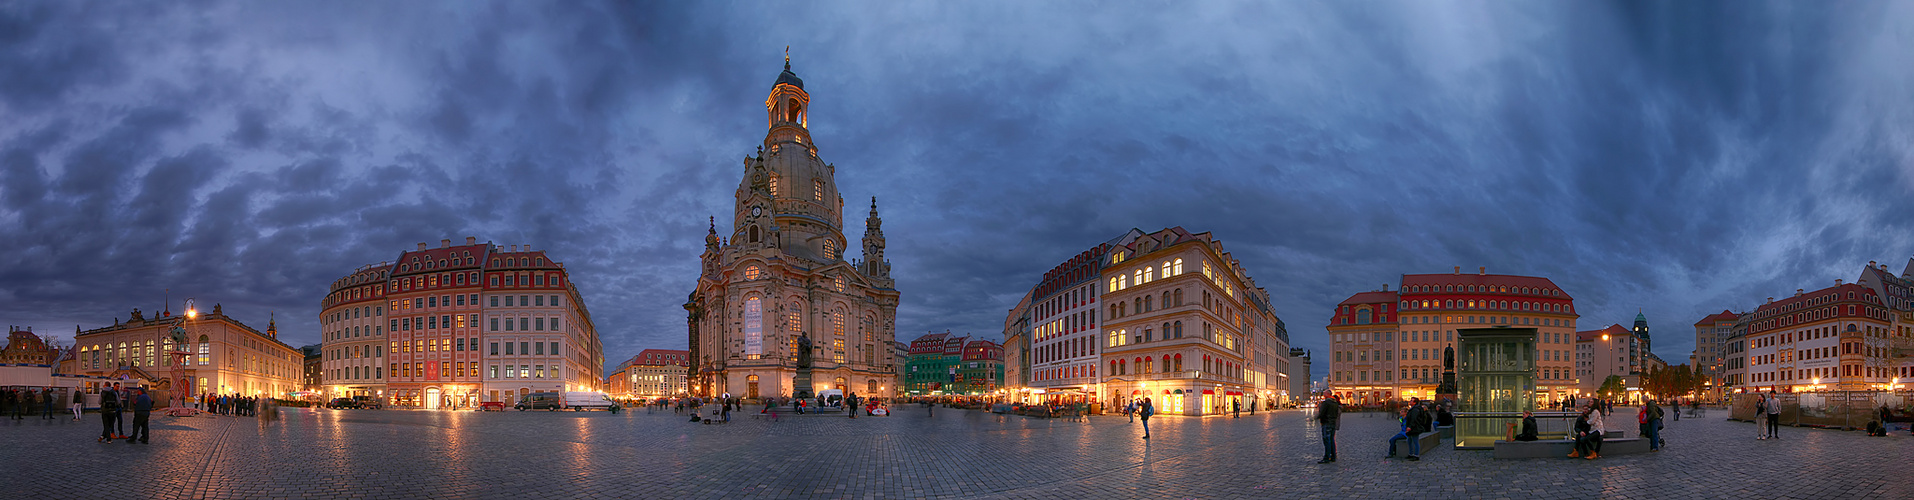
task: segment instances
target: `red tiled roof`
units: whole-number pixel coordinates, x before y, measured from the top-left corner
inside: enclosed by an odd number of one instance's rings
[[[1545,290],[1556,290],[1557,296],[1542,295],[1546,297],[1565,299],[1573,298],[1548,278],[1525,276],[1488,274],[1464,274],[1407,274],[1402,276],[1401,291],[1406,294],[1416,294],[1412,287],[1420,285],[1484,285],[1507,286],[1513,288],[1529,287]]]
[[[1732,322],[1738,319],[1738,315],[1728,310],[1725,310],[1720,313],[1710,315],[1703,318],[1694,325],[1699,326],[1711,325],[1717,322]]]
[[[1618,324],[1614,324],[1609,327],[1597,330],[1583,331],[1577,331],[1576,336],[1577,342],[1589,342],[1597,339],[1604,333],[1616,336],[1633,334],[1630,330]]]
[[[1337,304],[1340,305],[1346,305],[1388,303],[1392,304],[1399,301],[1397,292],[1391,291],[1371,291],[1358,293]]]
[[[1793,296],[1757,307],[1756,313],[1784,308],[1794,304],[1824,296],[1828,294],[1842,294],[1836,301],[1849,301],[1842,292],[1858,292],[1857,298],[1851,300],[1862,301],[1872,304],[1877,304],[1881,302],[1875,296],[1875,292],[1870,288],[1863,285],[1849,283],[1803,293],[1798,296]]]

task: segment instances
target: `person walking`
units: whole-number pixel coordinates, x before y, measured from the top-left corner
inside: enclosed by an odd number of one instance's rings
[[[81,421],[82,417],[84,396],[84,392],[76,388],[72,391],[73,397],[70,407],[74,417],[74,421]]]
[[[845,401],[845,408],[850,419],[855,419],[858,407],[858,399],[854,392],[848,395]]]
[[[133,434],[124,441],[129,444],[133,443],[136,438],[140,443],[145,444],[150,440],[150,428],[149,423],[150,413],[153,407],[153,401],[147,394],[144,388],[137,388],[132,403],[134,413]]]
[[[1139,411],[1144,431],[1143,439],[1149,439],[1149,434],[1148,420],[1155,412],[1151,398],[1145,397],[1142,402]]]
[[[1681,417],[1681,402],[1678,400],[1674,400],[1676,401],[1671,402],[1671,408],[1673,408],[1672,416],[1672,420],[1678,422]]]
[[[1233,414],[1233,418],[1240,418],[1241,410],[1241,404],[1239,400],[1234,400],[1234,398],[1231,402]]]
[[[100,412],[103,428],[100,436],[95,442],[110,443],[115,437],[114,433],[116,417],[119,404],[117,397],[109,388],[104,388],[100,391],[101,401]]]
[[[1662,421],[1663,413],[1660,407],[1651,400],[1646,400],[1638,412],[1638,420],[1641,430],[1641,435],[1649,440],[1651,453],[1660,451],[1661,443],[1659,432]]]
[[[1325,452],[1324,456],[1318,463],[1331,463],[1336,461],[1336,454],[1335,433],[1339,427],[1340,411],[1340,404],[1337,395],[1331,394],[1318,405],[1318,412],[1316,418],[1319,424],[1321,434]]]
[[[1780,401],[1777,394],[1771,390],[1768,398],[1766,411],[1767,415],[1768,438],[1773,439],[1779,439],[1778,432],[1778,424],[1780,409]]]
[[[47,388],[43,394],[43,411],[44,419],[55,419],[54,414],[56,411],[56,400],[60,399],[55,393],[52,388]]]

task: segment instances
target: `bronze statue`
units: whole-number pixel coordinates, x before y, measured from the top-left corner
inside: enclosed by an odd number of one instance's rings
[[[1451,345],[1450,347],[1445,347],[1444,356],[1444,370],[1453,370],[1455,366],[1455,354],[1454,349]]]
[[[813,366],[813,345],[808,335],[801,335],[798,341],[798,351],[797,366],[800,368],[808,368]]]

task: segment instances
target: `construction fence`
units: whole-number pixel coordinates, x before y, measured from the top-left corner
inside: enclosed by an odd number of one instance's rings
[[[1775,394],[1780,399],[1778,423],[1782,425],[1854,429],[1866,428],[1868,422],[1881,420],[1881,412],[1884,407],[1891,411],[1891,420],[1898,422],[1914,421],[1914,394],[1907,391],[1894,392],[1874,391],[1834,391],[1830,392],[1792,393]],[[1758,400],[1766,395],[1738,394],[1733,396],[1729,419],[1753,422],[1756,418]]]

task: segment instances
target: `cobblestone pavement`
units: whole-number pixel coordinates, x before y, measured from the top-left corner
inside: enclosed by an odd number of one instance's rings
[[[1781,440],[1756,441],[1752,424],[1709,418],[1667,423],[1667,452],[1586,459],[1492,460],[1488,451],[1427,450],[1423,461],[1383,460],[1392,421],[1382,416],[1349,415],[1339,435],[1341,461],[1319,466],[1320,441],[1307,413],[1295,410],[1231,418],[1154,417],[1152,439],[1142,440],[1140,428],[1123,417],[1092,417],[1086,421],[1003,416],[974,411],[907,407],[892,417],[792,417],[769,423],[737,412],[731,425],[696,425],[671,412],[464,412],[285,409],[275,422],[243,417],[154,417],[152,444],[94,443],[99,420],[0,421],[0,463],[6,464],[0,498],[632,498],[1376,498],[1581,498],[1908,498],[1914,495],[1914,478],[1904,471],[1914,458],[1914,439],[1904,430],[1888,438],[1869,438],[1855,432],[1784,427]]]

